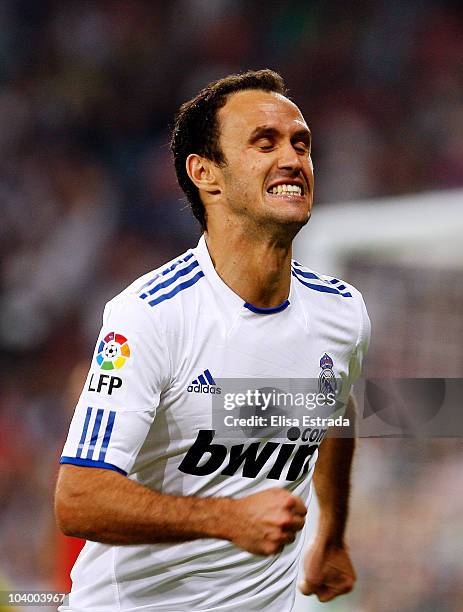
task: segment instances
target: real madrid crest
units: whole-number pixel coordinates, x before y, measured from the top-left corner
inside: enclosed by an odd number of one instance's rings
[[[326,395],[329,393],[336,393],[337,385],[335,375],[333,369],[333,361],[331,357],[326,353],[320,358],[320,363],[321,371],[319,375],[319,392]]]

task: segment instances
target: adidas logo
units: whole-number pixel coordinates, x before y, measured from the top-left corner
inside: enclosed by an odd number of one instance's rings
[[[191,383],[187,388],[187,392],[192,393],[221,394],[221,388],[217,386],[209,370],[207,369],[194,380]]]

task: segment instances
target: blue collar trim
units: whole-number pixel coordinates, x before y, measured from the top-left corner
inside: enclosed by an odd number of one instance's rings
[[[278,306],[269,308],[263,308],[257,307],[250,303],[246,302],[243,306],[248,309],[252,312],[258,314],[265,314],[263,315],[274,314],[280,312],[286,309],[290,304],[289,300],[285,300],[283,303]]]

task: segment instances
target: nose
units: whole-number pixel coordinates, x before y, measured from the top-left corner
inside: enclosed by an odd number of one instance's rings
[[[279,155],[278,160],[278,169],[284,169],[289,170],[293,173],[299,172],[302,168],[302,161],[301,157],[295,149],[291,142],[288,142],[281,146]]]

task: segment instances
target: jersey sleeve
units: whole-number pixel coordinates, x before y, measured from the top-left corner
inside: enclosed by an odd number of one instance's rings
[[[363,298],[359,291],[355,291],[359,304],[358,308],[359,312],[358,319],[358,333],[357,340],[353,348],[348,364],[348,372],[347,376],[342,382],[342,390],[339,398],[343,406],[346,405],[353,386],[361,374],[363,361],[367,353],[370,341],[371,331],[371,324]]]
[[[104,468],[114,470],[125,475],[129,474],[155,417],[162,390],[168,385],[170,376],[169,356],[165,337],[158,323],[150,317],[144,304],[135,295],[124,295],[116,298],[107,304],[103,316],[103,325],[97,341],[90,369],[81,395],[74,412],[60,462],[82,466]]]

